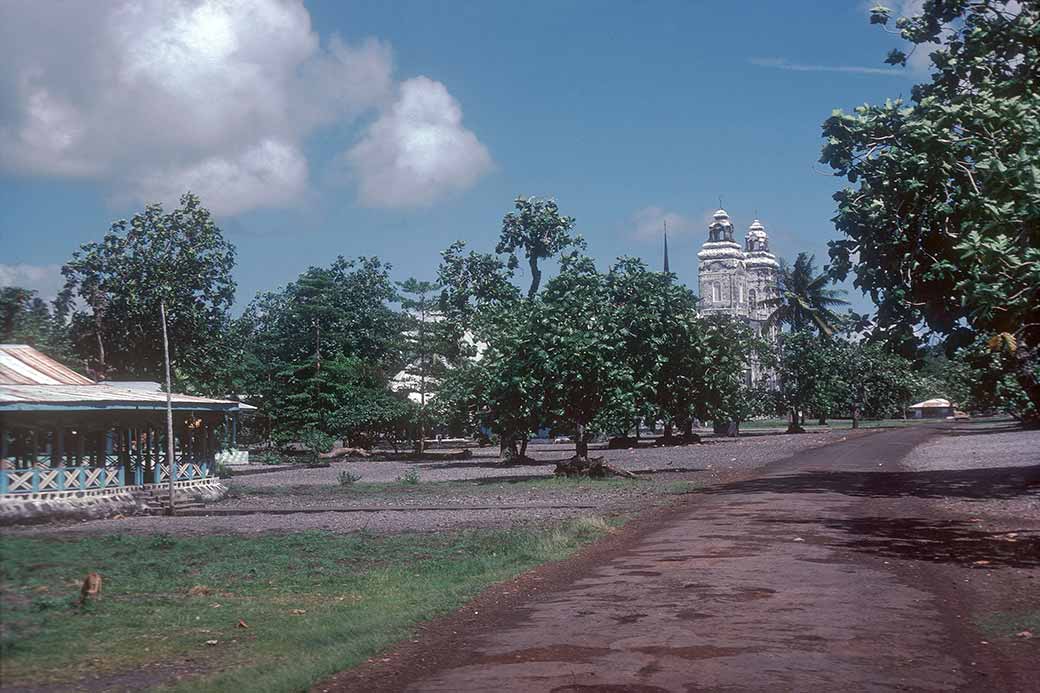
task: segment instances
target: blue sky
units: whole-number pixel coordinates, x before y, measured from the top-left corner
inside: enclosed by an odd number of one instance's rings
[[[0,280],[53,290],[57,268],[79,244],[100,238],[112,220],[130,215],[150,199],[169,200],[189,184],[219,216],[219,224],[238,249],[239,302],[286,283],[309,265],[326,264],[336,256],[378,255],[393,265],[395,277],[433,278],[440,250],[458,238],[478,250],[491,251],[515,195],[552,196],[578,223],[592,253],[605,267],[616,255],[636,255],[660,267],[659,220],[669,217],[671,268],[696,288],[696,254],[720,195],[741,234],[758,212],[777,254],[792,258],[801,249],[825,257],[827,240],[834,238],[831,195],[840,183],[818,165],[820,125],[832,110],[906,94],[920,74],[911,69],[885,72],[882,57],[897,41],[869,24],[863,2],[793,3],[769,2],[309,2],[303,5],[265,0],[246,6],[147,2],[135,13],[119,2],[94,13],[86,7],[9,3],[0,8],[0,92]],[[29,34],[45,31],[55,39],[41,46]],[[98,41],[76,38],[92,30]],[[853,291],[857,308],[868,305]]]

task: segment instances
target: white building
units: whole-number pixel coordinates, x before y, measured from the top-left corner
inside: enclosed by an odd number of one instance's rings
[[[744,319],[759,334],[765,333],[771,338],[775,336],[775,328],[765,325],[774,308],[762,303],[777,296],[779,289],[779,263],[769,249],[768,235],[760,221],[756,219],[750,226],[746,234],[743,247],[734,239],[734,228],[727,211],[720,209],[714,213],[712,222],[708,228],[708,239],[698,254],[699,266],[699,278],[700,312],[705,315],[722,314]],[[749,365],[751,382],[756,383],[766,376],[755,362]]]

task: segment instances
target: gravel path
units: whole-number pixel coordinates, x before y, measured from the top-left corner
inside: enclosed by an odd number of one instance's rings
[[[933,475],[939,483],[957,487],[954,492],[936,500],[942,508],[952,513],[998,516],[1011,520],[1019,519],[1040,521],[1040,430],[1022,430],[1014,421],[970,424],[947,424],[941,434],[913,450],[902,464],[908,469]],[[1023,492],[1025,478],[1032,478],[1034,492]]]
[[[504,527],[587,515],[632,512],[668,502],[669,496],[691,485],[705,486],[752,471],[797,453],[870,432],[835,431],[798,435],[760,435],[731,439],[716,439],[697,446],[627,450],[599,450],[592,453],[626,469],[659,471],[638,481],[615,481],[533,486],[509,481],[551,475],[556,460],[568,457],[571,449],[562,445],[531,445],[529,453],[545,465],[500,466],[490,450],[471,459],[445,462],[407,462],[362,460],[334,463],[330,468],[298,469],[236,477],[229,481],[233,497],[210,506],[215,509],[257,509],[259,513],[248,515],[196,517],[132,517],[84,522],[72,525],[28,527],[4,531],[27,534],[156,533],[186,534],[318,530],[349,532],[364,530],[383,532],[426,531],[475,527]],[[595,506],[575,507],[474,510],[467,509],[370,512],[330,512],[307,514],[264,514],[262,509],[438,506],[479,505]],[[392,482],[412,469],[418,470],[421,482],[413,487],[400,484],[376,493],[353,493],[340,487],[337,476],[345,469],[362,476],[362,483]],[[438,484],[429,482],[467,482],[473,484]]]

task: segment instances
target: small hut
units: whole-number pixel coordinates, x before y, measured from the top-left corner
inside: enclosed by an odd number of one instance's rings
[[[213,464],[218,453],[235,447],[240,413],[254,408],[236,401],[173,394],[174,460],[167,459],[166,394],[158,386],[140,383],[94,382],[27,345],[0,345],[0,511],[0,520],[25,511],[24,501],[32,500],[46,507],[75,505],[76,500],[89,501],[84,504],[97,508],[105,498],[166,492],[173,474],[175,490],[186,495],[212,495],[216,481]]]
[[[954,408],[949,400],[942,398],[935,398],[917,403],[908,407],[912,418],[916,419],[939,418],[943,418],[954,415]]]

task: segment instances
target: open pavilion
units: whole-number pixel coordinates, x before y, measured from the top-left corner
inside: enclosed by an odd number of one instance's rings
[[[39,501],[167,489],[172,468],[175,488],[186,491],[215,482],[214,461],[221,451],[235,449],[240,414],[254,408],[239,402],[173,393],[174,460],[168,459],[166,441],[166,394],[153,383],[94,382],[27,345],[0,345],[0,502],[30,496]]]

